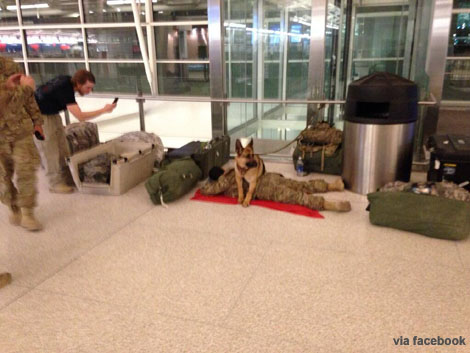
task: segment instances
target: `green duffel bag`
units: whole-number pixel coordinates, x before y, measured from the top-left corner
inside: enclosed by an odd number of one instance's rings
[[[294,152],[293,156],[293,160],[294,168],[296,167],[297,161],[300,156],[302,157],[304,165],[304,171],[306,172],[325,173],[323,174],[341,175],[342,171],[342,147],[337,148],[333,154],[329,155],[325,153],[321,150],[314,152],[305,152],[297,146]]]
[[[145,184],[146,189],[153,203],[157,205],[173,201],[179,198],[190,191],[195,185],[201,177],[202,173],[200,169],[192,159],[188,157],[172,161],[164,166],[147,180]]]
[[[429,237],[452,240],[461,240],[467,238],[470,233],[470,202],[461,201],[442,197],[420,194],[404,191],[397,192],[377,192],[368,194],[367,196],[370,203],[369,214],[370,222],[375,225],[383,226],[421,234]]]

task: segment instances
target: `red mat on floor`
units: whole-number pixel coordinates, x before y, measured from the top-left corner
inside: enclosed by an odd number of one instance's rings
[[[309,217],[318,218],[324,218],[318,211],[310,209],[306,207],[298,205],[281,203],[272,201],[260,200],[252,200],[249,206],[259,206],[276,210],[292,213]],[[238,204],[237,200],[238,199],[222,195],[202,195],[198,189],[195,194],[191,199],[192,200],[211,202],[221,203],[228,204]]]

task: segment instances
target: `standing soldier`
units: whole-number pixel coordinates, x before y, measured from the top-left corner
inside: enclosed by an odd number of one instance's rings
[[[20,67],[10,59],[0,57],[0,201],[9,207],[10,211],[9,222],[14,225],[19,225],[30,231],[36,231],[42,229],[40,222],[35,219],[33,210],[36,205],[37,185],[36,171],[39,165],[39,156],[33,141],[32,135],[36,129],[42,135],[42,118],[34,97],[34,81],[31,77],[22,75]],[[13,174],[16,173],[16,187],[13,181]]]

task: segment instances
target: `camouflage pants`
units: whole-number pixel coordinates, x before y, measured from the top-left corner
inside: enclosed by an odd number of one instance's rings
[[[313,193],[320,192],[326,192],[328,184],[323,180],[312,180],[302,182],[282,177],[280,174],[268,173],[261,177],[256,189],[255,196],[258,199],[274,201],[284,203],[301,205],[316,210],[322,210],[324,206],[324,198],[319,196],[312,195]]]
[[[38,153],[34,144],[32,135],[14,142],[0,142],[0,201],[11,208],[18,207],[32,208],[36,206],[36,198],[37,192],[36,187],[37,181],[36,172],[39,165],[39,158]],[[16,172],[16,188],[13,182],[13,177]]]
[[[282,175],[274,173],[266,173],[259,179],[254,196],[255,199],[274,201],[283,203],[296,204],[317,210],[322,210],[324,207],[324,198],[322,197],[313,195],[313,193],[320,193],[327,192],[328,183],[321,179],[300,182],[295,180],[284,178]],[[235,181],[235,174],[234,170],[230,170],[219,178],[216,182],[206,183],[201,189],[201,193],[207,195],[211,195],[223,193],[227,196],[237,197],[238,193]]]
[[[53,186],[59,183],[64,183],[69,184],[73,183],[69,169],[66,163],[66,158],[70,155],[61,118],[59,114],[53,115],[43,115],[44,121],[43,129],[45,137],[44,141],[34,139],[36,145],[41,156],[42,164],[46,170],[46,175],[49,181],[49,185]]]

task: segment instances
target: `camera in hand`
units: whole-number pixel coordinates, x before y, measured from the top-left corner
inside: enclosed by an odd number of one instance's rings
[[[117,97],[116,97],[113,102],[112,104],[116,104],[118,102],[119,98]]]

